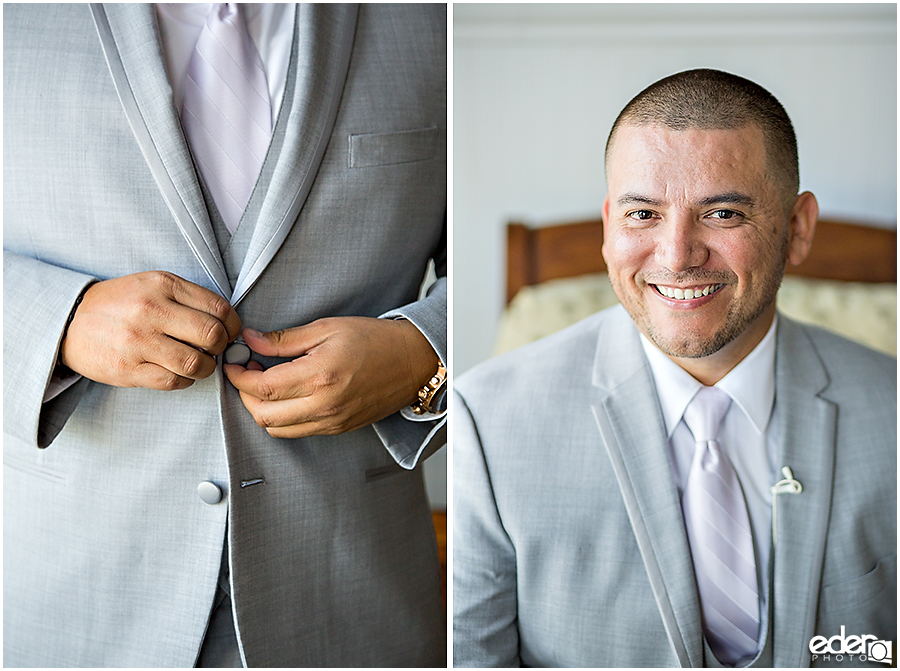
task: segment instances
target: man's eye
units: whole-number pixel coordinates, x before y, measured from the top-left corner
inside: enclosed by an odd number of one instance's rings
[[[627,215],[631,218],[641,220],[647,220],[653,217],[653,212],[646,210],[640,210],[632,212]]]
[[[718,210],[712,213],[712,215],[715,218],[726,220],[739,216],[739,213],[731,210]]]

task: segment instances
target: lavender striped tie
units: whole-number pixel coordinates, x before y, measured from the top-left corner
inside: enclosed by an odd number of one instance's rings
[[[189,65],[185,86],[182,121],[195,161],[228,230],[232,233],[237,227],[259,174],[271,138],[271,107],[265,71],[259,55],[247,31],[242,12],[237,3],[214,4],[199,38]]]
[[[696,442],[695,453],[684,492],[682,504],[700,597],[705,634],[710,647],[720,662],[733,665],[751,660],[756,656],[759,631],[759,612],[757,580],[752,533],[745,501],[737,475],[716,439],[718,430],[730,403],[729,395],[713,387],[702,387],[684,412],[684,419]]]

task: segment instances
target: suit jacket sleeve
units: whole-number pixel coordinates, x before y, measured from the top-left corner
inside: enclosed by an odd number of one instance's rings
[[[520,667],[517,619],[517,581],[515,549],[503,526],[493,493],[490,474],[475,421],[461,395],[454,393],[454,539],[453,584],[454,604],[453,665],[459,667]]]
[[[43,448],[50,444],[63,427],[87,388],[89,380],[83,379],[47,403],[42,402],[56,363],[60,342],[68,315],[82,290],[96,278],[4,250],[4,392],[4,431],[25,442]]]
[[[433,421],[409,421],[398,412],[374,424],[373,427],[381,440],[396,462],[404,468],[411,469],[446,443],[446,410]],[[424,298],[383,314],[381,318],[404,318],[413,323],[424,335],[443,364],[447,366],[447,293],[446,224],[440,246],[434,258],[437,279],[431,286]]]

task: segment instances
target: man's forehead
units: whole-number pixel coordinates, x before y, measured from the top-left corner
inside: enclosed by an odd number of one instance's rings
[[[675,129],[660,123],[624,123],[617,130],[611,145],[611,158],[615,158],[616,150],[656,150],[664,153],[668,151],[673,152],[685,149],[692,149],[696,151],[732,151],[739,150],[761,156],[765,149],[765,138],[762,130],[758,125],[750,123],[734,128],[704,128],[694,127],[682,129]]]
[[[607,168],[607,182],[617,202],[626,193],[652,198],[663,198],[663,194],[671,189],[691,192],[694,198],[709,198],[731,193],[749,193],[763,186],[766,181],[766,165],[762,132],[757,127],[747,126],[737,129],[698,129],[674,130],[661,125],[629,125],[621,127],[610,152]]]

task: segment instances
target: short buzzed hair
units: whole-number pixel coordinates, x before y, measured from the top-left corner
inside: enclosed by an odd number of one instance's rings
[[[787,207],[791,206],[799,190],[798,150],[794,129],[784,108],[770,92],[753,82],[733,74],[711,69],[695,69],[671,75],[649,86],[630,101],[621,112],[614,123],[607,142],[605,158],[608,162],[610,150],[618,128],[622,125],[648,125],[659,124],[674,130],[733,130],[755,123],[764,135],[767,165],[774,175]]]

